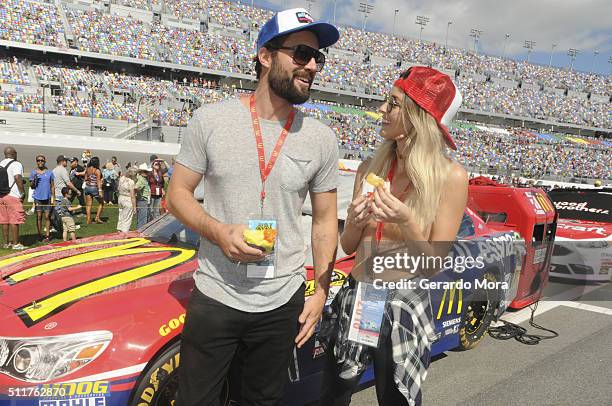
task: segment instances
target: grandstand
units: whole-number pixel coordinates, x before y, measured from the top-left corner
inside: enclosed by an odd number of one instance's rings
[[[255,87],[252,60],[258,27],[272,15],[271,11],[232,2],[217,0],[121,0],[106,1],[78,0],[32,1],[0,0],[0,131],[54,133],[177,142],[193,110],[203,103],[213,102]],[[323,119],[335,130],[343,153],[357,157],[369,154],[378,143],[374,111],[401,70],[416,64],[430,65],[451,74],[464,95],[464,103],[458,119],[500,125],[505,133],[485,127],[458,126],[454,130],[461,146],[457,158],[469,167],[532,173],[540,176],[610,178],[609,138],[612,132],[611,98],[612,82],[609,76],[570,71],[474,53],[464,50],[341,26],[341,41],[327,51],[328,61],[313,86],[313,103],[303,107],[307,112]]]

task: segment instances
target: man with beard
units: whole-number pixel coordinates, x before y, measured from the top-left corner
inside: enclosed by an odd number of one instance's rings
[[[256,66],[258,85],[254,93],[241,98],[204,106],[197,110],[189,123],[174,169],[167,196],[168,209],[183,223],[201,234],[199,266],[194,275],[196,286],[189,302],[182,338],[177,405],[218,405],[222,386],[233,358],[239,348],[241,405],[276,405],[281,399],[293,345],[301,347],[312,335],[326,301],[337,242],[337,215],[336,200],[338,149],[336,138],[332,130],[317,120],[307,117],[292,106],[307,101],[316,73],[323,68],[325,57],[319,50],[335,43],[339,37],[337,29],[330,24],[315,22],[304,8],[280,11],[261,28],[257,43]],[[305,274],[304,242],[300,233],[301,209],[308,191],[312,202],[312,239],[316,286],[314,294],[304,304]],[[194,198],[194,191],[203,182],[203,206]],[[247,244],[244,231],[247,236],[260,233],[266,238]]]

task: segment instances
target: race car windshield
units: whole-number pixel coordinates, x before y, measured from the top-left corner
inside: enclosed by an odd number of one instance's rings
[[[200,238],[198,234],[187,228],[170,213],[167,213],[156,220],[145,225],[139,231],[153,241],[168,244],[185,244],[194,247],[199,247],[199,242]]]

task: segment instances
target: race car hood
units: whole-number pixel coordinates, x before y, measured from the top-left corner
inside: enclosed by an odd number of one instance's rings
[[[57,332],[70,331],[73,324],[80,329],[94,328],[97,322],[118,311],[117,307],[127,314],[144,311],[137,298],[149,298],[172,294],[172,284],[191,283],[191,274],[195,267],[196,249],[168,245],[154,242],[137,233],[104,235],[80,240],[76,243],[62,243],[44,246],[22,252],[0,259],[0,304],[5,308],[0,308],[0,336],[8,331],[11,335],[30,334],[39,329],[48,329],[48,324],[61,325]]]
[[[556,240],[612,240],[612,223],[596,222],[577,220],[559,219],[558,221],[556,235]]]

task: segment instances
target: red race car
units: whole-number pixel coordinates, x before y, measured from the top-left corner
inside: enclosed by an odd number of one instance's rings
[[[15,405],[169,405],[176,394],[180,338],[185,316],[185,307],[194,284],[192,274],[197,265],[198,235],[186,228],[170,214],[166,214],[137,231],[126,234],[112,234],[34,248],[0,259],[0,403]],[[460,272],[456,269],[447,269],[431,280],[455,279],[496,281],[505,285],[499,290],[484,288],[443,289],[431,295],[438,339],[432,349],[434,355],[453,348],[472,349],[483,337],[490,322],[504,311],[516,293],[520,259],[512,249],[513,233],[492,232],[476,214],[467,209],[458,237],[474,244],[457,248],[467,252],[475,250],[486,258],[486,268]],[[285,404],[296,405],[314,401],[318,398],[324,352],[314,336],[302,349],[296,350],[289,371]],[[336,262],[329,302],[342,285],[353,265],[353,257],[343,257]],[[307,297],[314,291],[312,269],[308,265]],[[222,395],[227,402],[231,396],[231,381]],[[303,215],[304,230],[310,230],[310,216]],[[495,240],[498,250],[486,245]],[[373,378],[370,372],[364,376],[364,382]]]

